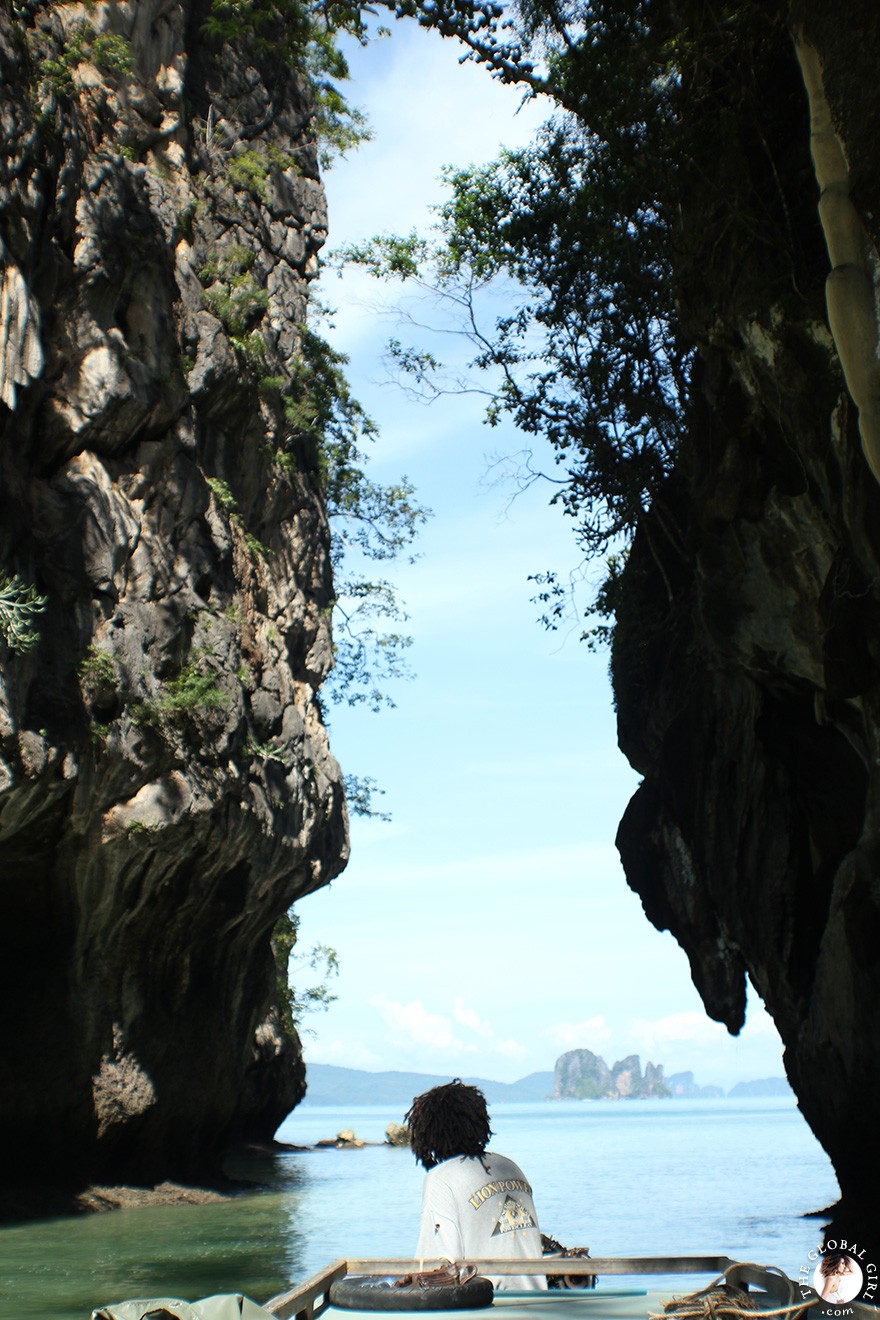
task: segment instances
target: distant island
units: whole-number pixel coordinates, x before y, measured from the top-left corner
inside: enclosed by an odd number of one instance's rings
[[[679,1072],[665,1079],[663,1065],[647,1062],[643,1075],[639,1055],[629,1055],[609,1068],[604,1059],[586,1049],[575,1049],[561,1055],[555,1064],[553,1099],[725,1098],[723,1088],[715,1086],[697,1086],[693,1072]],[[728,1098],[773,1097],[794,1095],[785,1077],[739,1082],[728,1093]]]
[[[671,1096],[677,1098],[724,1098],[725,1093],[722,1087],[710,1085],[706,1086],[697,1086],[692,1070],[671,1075],[665,1080]],[[790,1092],[787,1081],[783,1079],[772,1079],[784,1087],[786,1092]],[[738,1083],[737,1086],[750,1086],[756,1083]]]
[[[538,1071],[510,1084],[476,1076],[462,1079],[480,1087],[491,1105],[518,1102],[551,1101],[555,1099],[623,1098],[724,1098],[723,1088],[697,1085],[692,1072],[683,1072],[664,1077],[663,1066],[649,1063],[642,1074],[639,1056],[631,1055],[610,1067],[600,1059],[610,1079],[611,1091],[606,1095],[588,1096],[556,1095],[557,1071],[562,1060],[572,1055],[589,1055],[593,1059],[599,1058],[585,1050],[575,1050],[561,1056],[554,1071]],[[417,1094],[451,1080],[451,1075],[398,1071],[373,1072],[310,1062],[307,1066],[307,1094],[302,1104],[319,1106],[372,1105],[400,1106],[402,1112]],[[728,1099],[789,1096],[793,1093],[784,1077],[738,1082],[728,1093]],[[578,1069],[567,1064],[564,1076],[571,1077],[578,1074]],[[589,1070],[582,1070],[580,1076],[586,1077]]]
[[[663,1066],[648,1062],[643,1075],[639,1056],[631,1055],[609,1067],[604,1059],[587,1049],[575,1049],[561,1055],[555,1064],[553,1099],[579,1099],[669,1098],[672,1092],[664,1079]]]

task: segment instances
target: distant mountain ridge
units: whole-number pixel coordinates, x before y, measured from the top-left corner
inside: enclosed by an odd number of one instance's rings
[[[307,1091],[303,1104],[318,1106],[369,1105],[399,1105],[403,1113],[415,1095],[452,1080],[452,1074],[429,1074],[401,1071],[374,1072],[318,1063],[307,1063]],[[538,1071],[511,1083],[469,1076],[462,1079],[481,1088],[490,1104],[535,1102],[553,1099],[555,1074],[551,1071]],[[674,1098],[724,1098],[723,1088],[697,1085],[691,1072],[678,1073],[664,1079],[661,1065],[658,1079],[664,1083],[664,1092]],[[728,1098],[768,1097],[791,1095],[791,1089],[784,1077],[738,1082],[728,1093]],[[632,1056],[621,1063],[638,1062],[638,1056]],[[657,1079],[656,1068],[651,1075]]]
[[[371,1072],[325,1064],[308,1063],[306,1074],[307,1091],[303,1104],[311,1105],[372,1104],[401,1105],[407,1108],[415,1096],[435,1086],[445,1084],[452,1080],[451,1074],[438,1075],[399,1071]],[[471,1077],[461,1079],[482,1089],[489,1103],[544,1101],[553,1096],[554,1072],[534,1072],[512,1084],[481,1078]]]
[[[773,1077],[737,1083],[728,1093],[728,1098],[768,1097],[788,1095],[794,1095],[793,1091],[786,1079]]]

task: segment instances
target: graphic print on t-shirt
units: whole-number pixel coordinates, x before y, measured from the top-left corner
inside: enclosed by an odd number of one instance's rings
[[[476,1211],[488,1198],[503,1192],[523,1191],[532,1196],[532,1189],[528,1182],[520,1178],[507,1178],[489,1182],[476,1190],[469,1198],[470,1203]]]
[[[535,1222],[529,1210],[519,1201],[508,1195],[506,1198],[491,1236],[512,1232],[522,1229],[534,1227]]]

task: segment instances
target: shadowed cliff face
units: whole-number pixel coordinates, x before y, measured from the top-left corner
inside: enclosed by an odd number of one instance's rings
[[[280,400],[260,378],[290,378],[309,278],[327,225],[309,125],[312,106],[295,77],[268,52],[257,68],[227,46],[210,51],[200,34],[206,6],[148,0],[136,4],[24,4],[14,21],[0,13],[0,216],[4,279],[0,424],[0,567],[34,584],[47,600],[38,646],[26,655],[0,645],[0,1131],[6,1176],[156,1179],[211,1171],[225,1144],[246,1137],[268,1137],[305,1090],[298,1042],[282,1030],[274,1002],[273,924],[294,899],[330,881],[347,858],[347,820],[340,771],[329,751],[316,694],[332,660],[327,608],[332,596],[326,517],[316,475],[305,458],[285,451]]]
[[[628,879],[655,925],[671,930],[687,952],[694,980],[709,1013],[735,1033],[743,1023],[747,973],[774,1017],[786,1046],[785,1065],[802,1110],[835,1164],[843,1194],[836,1228],[862,1244],[880,1242],[875,1186],[880,1156],[876,1135],[880,1074],[874,1043],[880,986],[880,491],[860,451],[858,425],[824,316],[823,286],[829,265],[816,215],[817,188],[809,166],[809,111],[785,29],[755,76],[766,96],[753,190],[756,243],[734,254],[749,296],[737,302],[709,263],[702,291],[692,283],[685,304],[700,341],[699,398],[677,472],[640,528],[629,564],[613,664],[621,746],[644,779],[621,824],[618,840]],[[852,194],[868,236],[876,243],[880,201],[876,76],[879,31],[872,5],[847,5],[847,15],[809,3],[798,14],[822,61],[828,97],[852,175]],[[782,201],[795,242],[786,241],[788,291],[766,278],[767,217]],[[773,158],[779,182],[777,199],[757,179],[761,155]],[[723,180],[724,158],[720,151],[714,178]]]

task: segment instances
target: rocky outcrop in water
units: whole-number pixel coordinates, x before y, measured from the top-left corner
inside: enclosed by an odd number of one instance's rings
[[[664,1080],[663,1066],[647,1062],[643,1076],[639,1056],[631,1055],[609,1067],[603,1058],[586,1049],[567,1050],[555,1063],[553,1098],[557,1100],[566,1099],[614,1099],[665,1098],[671,1094]]]
[[[714,1085],[702,1086],[696,1084],[692,1070],[674,1074],[665,1079],[670,1095],[676,1098],[693,1098],[698,1099],[723,1098],[725,1093],[723,1088]]]
[[[733,197],[752,234],[731,250],[703,247],[700,267],[682,273],[683,311],[700,345],[699,400],[676,472],[640,529],[627,570],[613,664],[621,746],[644,779],[621,824],[618,840],[628,879],[655,925],[677,935],[709,1014],[735,1032],[742,1026],[748,974],[785,1040],[785,1066],[805,1116],[833,1160],[842,1188],[839,1228],[880,1243],[874,1188],[880,1160],[873,1117],[880,1103],[880,1067],[874,1047],[874,1025],[880,1000],[880,761],[880,490],[860,447],[869,444],[877,369],[872,290],[864,327],[846,311],[831,323],[843,356],[864,349],[860,365],[844,364],[859,407],[848,393],[825,309],[825,278],[864,285],[866,271],[877,271],[880,209],[876,67],[880,38],[874,5],[858,2],[837,10],[811,2],[775,12],[775,33],[741,52],[742,86],[761,90],[738,105],[716,105],[714,123],[737,123],[702,160],[685,210],[686,223],[710,236],[723,211],[718,198]],[[820,227],[807,96],[786,20],[794,20],[815,54],[845,175],[825,192]],[[856,212],[852,258],[829,255],[823,239],[848,207]]]
[[[309,94],[269,41],[247,58],[242,44],[205,37],[206,2],[31,3],[0,10],[0,256],[0,566],[13,621],[24,584],[45,599],[35,648],[0,646],[0,1123],[5,1177],[143,1180],[204,1175],[228,1142],[267,1138],[304,1091],[301,1055],[277,1008],[272,926],[294,899],[326,883],[345,865],[348,825],[341,776],[329,749],[317,693],[331,663],[329,534],[314,452],[292,440],[280,390],[305,372],[300,350],[306,291],[326,229]]]

